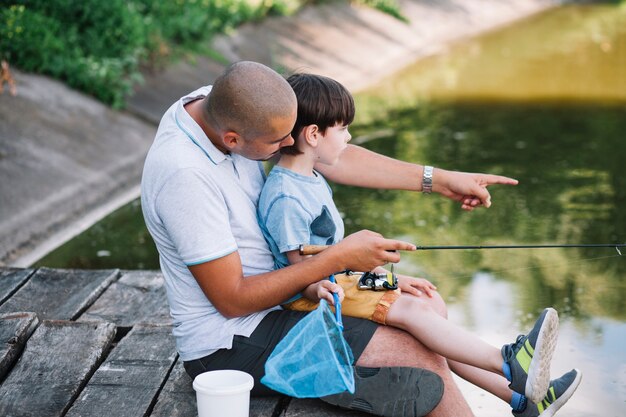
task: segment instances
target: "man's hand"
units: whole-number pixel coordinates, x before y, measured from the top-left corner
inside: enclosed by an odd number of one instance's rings
[[[514,179],[497,175],[449,171],[436,168],[433,174],[433,191],[456,201],[462,202],[461,208],[468,211],[472,211],[476,207],[483,206],[487,208],[491,206],[491,197],[487,189],[488,186],[495,184],[515,185],[519,182]]]
[[[407,242],[385,238],[378,233],[367,230],[363,230],[350,235],[340,242],[322,253],[333,251],[331,252],[335,254],[339,254],[338,257],[343,265],[343,269],[348,269],[358,271],[370,271],[377,267],[391,262],[396,263],[400,261],[400,253],[397,251],[411,251],[416,250],[415,245]]]
[[[418,191],[422,191],[423,166],[398,160],[381,155],[356,145],[349,144],[340,157],[339,162],[332,165],[317,163],[314,168],[319,170],[327,179],[341,184],[379,189],[392,189]],[[495,184],[516,185],[518,180],[502,176],[486,174],[457,172],[435,168],[433,175],[433,191],[461,203],[464,210],[470,211],[479,206],[489,207],[491,204],[490,195],[486,187]]]
[[[424,292],[428,297],[432,298],[434,293],[437,289],[437,287],[429,281],[423,278],[416,278],[404,275],[397,274],[398,284],[399,289],[400,288],[401,292],[411,294],[415,296],[421,296]]]

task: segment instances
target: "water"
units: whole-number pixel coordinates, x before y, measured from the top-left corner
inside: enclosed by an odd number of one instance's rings
[[[500,173],[521,180],[517,187],[492,186],[493,207],[466,213],[454,203],[437,196],[423,196],[416,193],[368,190],[334,187],[338,206],[344,214],[347,232],[368,228],[421,245],[464,245],[559,243],[624,243],[626,239],[626,181],[623,171],[626,148],[626,6],[570,6],[542,14],[513,26],[458,45],[422,61],[357,97],[357,120],[352,130],[356,142],[387,155],[455,170]],[[496,345],[511,342],[518,333],[526,332],[544,306],[553,305],[561,316],[560,338],[552,368],[555,377],[576,366],[584,372],[582,385],[560,416],[623,416],[626,405],[626,261],[613,249],[553,249],[539,250],[429,251],[404,255],[396,271],[431,278],[449,304],[450,319]],[[37,263],[51,267],[158,269],[156,252],[142,222],[138,201],[122,209]],[[459,382],[474,411],[481,416],[509,415],[508,406],[466,383]]]

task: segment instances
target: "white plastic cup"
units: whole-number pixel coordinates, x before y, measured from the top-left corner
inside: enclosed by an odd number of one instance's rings
[[[202,373],[198,375],[193,382],[193,387],[196,393],[198,412],[199,417],[249,417],[250,392],[254,384],[253,377],[246,372],[235,370],[219,370]]]

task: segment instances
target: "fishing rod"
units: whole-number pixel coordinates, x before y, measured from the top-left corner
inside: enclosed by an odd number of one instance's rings
[[[535,249],[558,248],[615,248],[615,249],[621,257],[622,254],[619,248],[626,247],[626,244],[537,244],[533,245],[462,245],[440,246],[416,246],[416,250],[472,250],[495,249]],[[319,253],[328,248],[331,245],[299,245],[299,251],[300,255],[314,255]]]

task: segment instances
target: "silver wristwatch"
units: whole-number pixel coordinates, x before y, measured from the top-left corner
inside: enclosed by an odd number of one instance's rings
[[[428,194],[432,192],[433,180],[433,172],[434,168],[431,166],[424,166],[422,184],[422,192]]]

